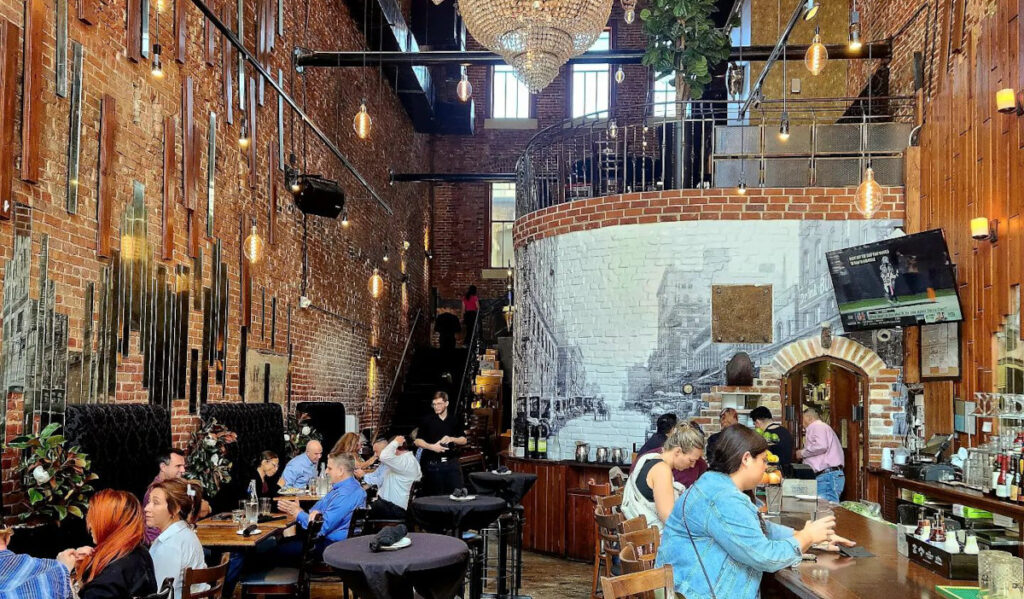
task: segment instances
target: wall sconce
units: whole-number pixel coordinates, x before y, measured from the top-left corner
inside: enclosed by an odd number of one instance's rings
[[[371,350],[371,357],[377,360],[380,360],[382,356],[382,350],[378,347],[372,347]]]
[[[970,226],[972,238],[979,241],[987,240],[993,243],[997,242],[997,230],[998,220],[994,220],[990,222],[988,218],[984,217],[977,217],[970,220]]]
[[[1015,113],[1019,116],[1024,114],[1024,98],[1020,97],[1024,94],[1020,94],[1015,90],[1011,88],[1005,88],[996,91],[996,98],[997,110],[1002,113]]]
[[[433,255],[431,251],[427,250],[425,253],[425,257],[429,260],[431,260],[433,259]]]

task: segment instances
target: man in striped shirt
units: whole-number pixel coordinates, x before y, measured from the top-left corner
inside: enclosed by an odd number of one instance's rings
[[[72,596],[69,575],[76,562],[75,550],[69,549],[61,552],[56,560],[35,558],[27,555],[15,554],[6,548],[14,531],[0,523],[0,599],[66,599]]]

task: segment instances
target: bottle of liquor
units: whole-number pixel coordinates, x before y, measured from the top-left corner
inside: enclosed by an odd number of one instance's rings
[[[933,527],[931,534],[931,540],[932,542],[944,544],[946,540],[946,536],[944,514],[940,512],[937,519],[936,526]]]
[[[1017,459],[1017,468],[1016,481],[1018,489],[1018,495],[1017,502],[1024,505],[1024,459]]]
[[[528,458],[532,459],[536,458],[537,428],[535,425],[530,425],[528,429],[527,442],[527,448],[526,453]]]
[[[515,437],[514,435],[515,446],[514,451],[516,457],[523,458],[527,457],[526,451],[527,449],[528,425],[526,414],[526,397],[521,397],[518,406],[517,414],[515,418],[514,429]]]
[[[1000,469],[1000,456],[993,456],[992,460],[991,477],[990,491],[995,495],[996,486],[998,481]]]
[[[538,426],[537,451],[537,457],[540,459],[548,459],[548,441],[549,429],[547,425],[543,420]]]
[[[1019,494],[1019,473],[1017,470],[1017,460],[1011,460],[1011,470],[1009,483],[1009,500],[1017,503]]]
[[[999,468],[999,472],[995,489],[995,493],[997,498],[1005,499],[1009,497],[1009,492],[1006,477],[1006,461],[1000,458]]]

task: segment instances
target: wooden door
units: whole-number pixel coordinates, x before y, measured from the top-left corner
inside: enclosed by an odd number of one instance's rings
[[[841,500],[858,500],[861,496],[863,452],[862,423],[855,418],[855,407],[861,404],[861,381],[859,375],[833,363],[829,363],[830,410],[829,423],[836,432],[842,445],[845,458],[845,466],[844,470],[846,477],[845,486]]]
[[[783,426],[788,429],[794,440],[794,450],[802,446],[800,441],[802,437],[802,391],[801,386],[802,382],[801,371],[797,370],[792,372],[785,380],[783,387],[784,396],[782,403],[782,414],[778,416]],[[790,457],[795,460],[795,455]]]

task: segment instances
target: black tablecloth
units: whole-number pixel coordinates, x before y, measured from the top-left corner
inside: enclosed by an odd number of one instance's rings
[[[439,495],[418,498],[413,500],[411,505],[414,516],[423,528],[432,531],[459,531],[484,528],[496,520],[507,508],[505,501],[497,497],[479,496],[470,501],[456,501],[446,496]]]
[[[338,570],[345,583],[360,599],[412,599],[414,590],[425,599],[451,599],[462,587],[469,556],[468,546],[459,539],[441,535],[422,533],[410,533],[411,545],[401,550],[373,553],[368,549],[373,536],[362,536],[333,543],[325,549],[323,556],[325,562]]]
[[[470,474],[470,480],[478,494],[499,497],[505,500],[509,506],[516,506],[533,486],[537,479],[537,474],[513,472],[508,474],[500,475],[489,472],[475,472]]]

